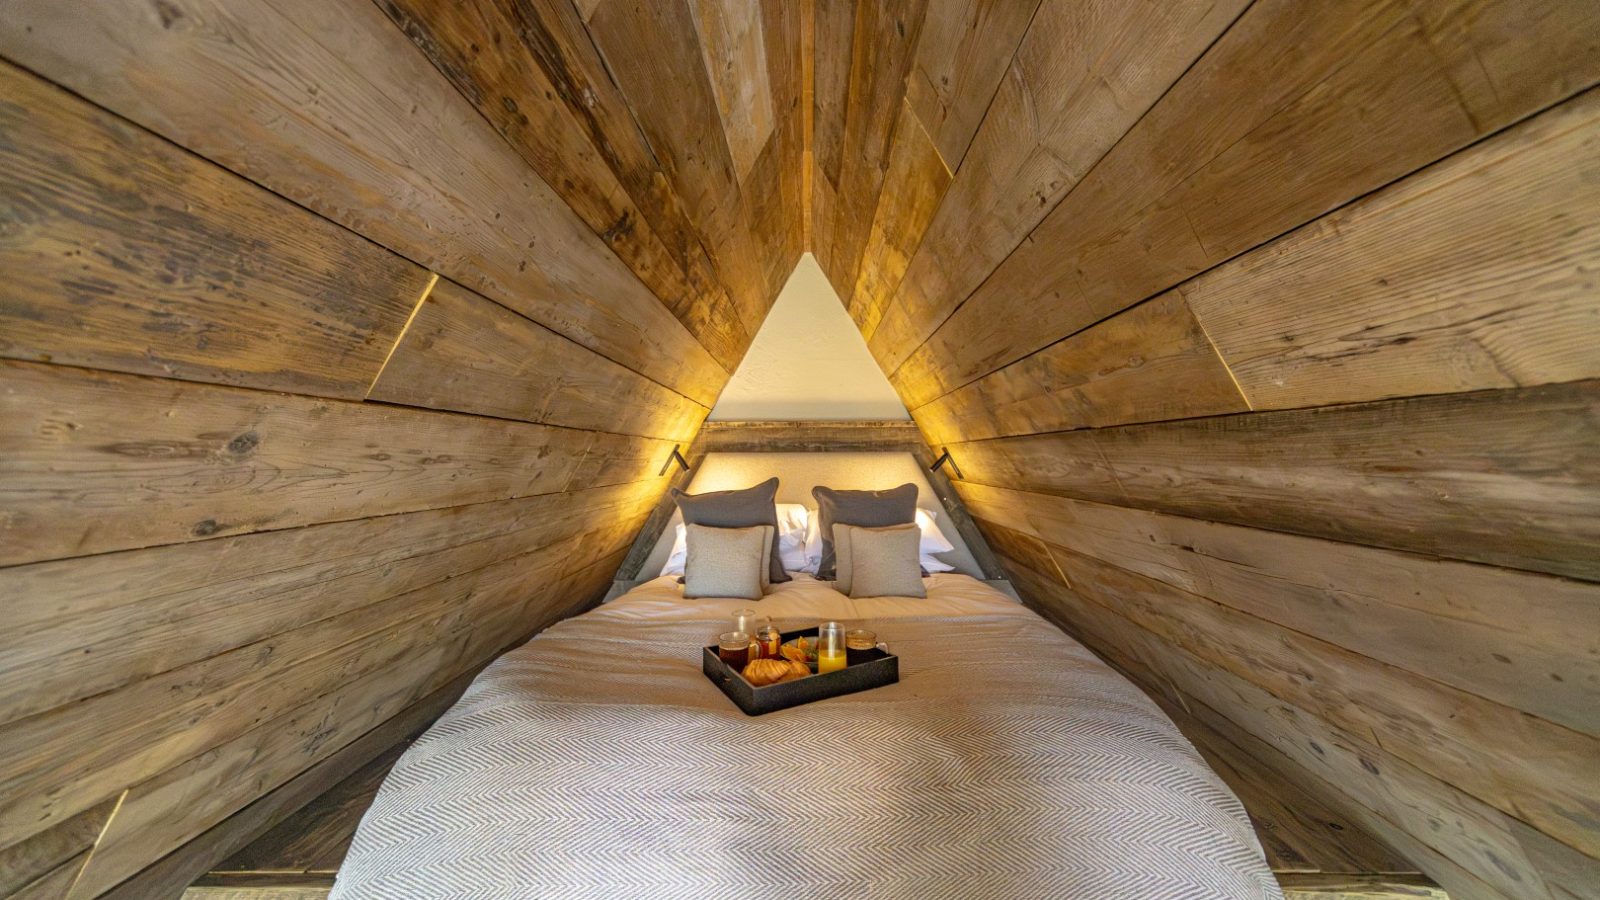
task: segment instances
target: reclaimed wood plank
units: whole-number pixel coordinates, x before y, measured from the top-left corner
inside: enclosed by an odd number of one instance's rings
[[[442,279],[418,312],[372,388],[369,399],[434,409],[459,411],[545,424],[680,440],[691,438],[709,409],[461,287]]]
[[[1289,701],[1278,697],[1185,646],[1179,648],[1120,615],[1113,600],[1080,589],[1070,591],[1023,568],[1018,585],[1036,603],[1050,607],[1054,616],[1072,618],[1092,634],[1097,643],[1118,648],[1189,696],[1237,721],[1240,729],[1291,759],[1296,768],[1293,778],[1345,814],[1361,813],[1357,820],[1383,840],[1394,844],[1455,896],[1474,897],[1551,899],[1551,894],[1510,831],[1507,817],[1477,799],[1397,758],[1369,740],[1333,726]],[[1413,835],[1404,846],[1393,840],[1396,835]],[[1413,852],[1426,847],[1426,855]]]
[[[347,403],[13,362],[0,365],[0,535],[0,564],[12,564],[391,513],[558,492],[565,489],[653,477],[649,455],[657,467],[672,445],[648,439],[401,408]],[[131,420],[128,409],[146,411]]]
[[[1589,788],[1600,757],[1600,741],[1310,637],[1091,557],[1052,544],[1050,553],[1078,594],[1105,604],[1174,647],[1180,647],[1352,735],[1375,737],[1389,754],[1504,813],[1520,817],[1583,852],[1600,852],[1600,833],[1592,827],[1600,818],[1600,807]]]
[[[852,295],[844,299],[851,316],[865,339],[875,332],[883,313],[942,198],[952,176],[908,103],[902,103],[877,204]]]
[[[559,600],[552,575],[581,544],[571,539],[495,563],[468,578],[452,580],[441,597],[463,611],[410,652],[399,656],[393,665],[341,683],[318,698],[220,745],[131,788],[74,891],[90,898],[132,875],[151,860],[197,836],[261,794],[294,777],[355,738],[478,664],[518,635],[528,633],[526,608]],[[543,582],[544,589],[530,593],[522,590],[530,577]]]
[[[301,208],[11,65],[0,62],[0,242],[0,356],[207,382],[361,400],[429,279],[427,271]]]
[[[1163,294],[911,411],[919,426],[937,443],[1243,412],[1251,408],[1199,322],[1177,291]]]
[[[470,670],[274,790],[254,799],[250,804],[187,843],[141,869],[139,873],[101,896],[116,900],[148,900],[152,897],[179,897],[197,877],[318,796],[390,746],[430,724],[460,697],[477,671]]]
[[[692,0],[690,8],[698,34],[701,54],[720,115],[721,127],[734,168],[735,180],[743,182],[776,128],[772,91],[768,78],[762,5],[736,0]]]
[[[575,536],[597,518],[632,518],[655,502],[653,486],[624,485],[334,523],[0,569],[0,591],[10,598],[5,632],[0,635],[0,722],[10,721],[97,694],[400,594],[480,569],[494,560]]]
[[[1283,408],[1600,378],[1600,300],[1591,275],[1600,262],[1600,91],[1595,89],[1179,286],[1255,408]]]
[[[410,744],[409,740],[396,744],[211,870],[199,881],[212,884],[239,883],[232,876],[302,873],[327,875],[329,883],[343,861],[362,815],[371,804],[383,780]]]
[[[918,452],[924,447],[921,435],[912,421],[720,421],[706,422],[696,438],[696,456],[691,456],[691,465],[697,464],[698,455],[713,452]]]
[[[1600,610],[1600,585],[1488,566],[1457,562],[1120,507],[963,483],[962,495],[978,517],[1006,521],[1009,527],[1372,658],[1594,736],[1600,736],[1600,651],[1591,635],[1571,623],[1593,619]]]
[[[386,0],[380,6],[505,139],[677,317],[725,370],[733,371],[750,340],[678,200],[659,176],[660,170],[633,121],[625,98],[606,74],[576,12],[566,0],[537,0],[515,4],[465,4],[420,0]]]
[[[869,346],[885,371],[894,372],[918,346],[981,283],[1169,87],[1244,8],[1243,0],[1152,4],[1051,2],[1040,5],[1008,64],[954,180],[926,232]],[[918,394],[917,405],[933,398]]]
[[[45,885],[57,888],[54,897],[64,895],[66,887],[75,878],[116,806],[119,798],[113,797],[4,849],[0,849],[0,897],[29,896],[30,890],[41,897],[46,896]]]
[[[49,0],[8,0],[0,20],[0,54],[315,212],[709,406],[728,374],[660,302],[376,7],[365,0],[174,0],[135,6],[108,0],[66,8]]]
[[[1278,880],[1287,900],[1404,900],[1412,897],[1427,900],[1449,900],[1447,893],[1426,877],[1416,876],[1290,873],[1279,876]]]
[[[999,84],[1039,6],[1039,0],[989,2],[985,0],[948,0],[931,5],[925,18],[915,61],[907,76],[906,99],[945,165],[951,170],[959,169],[970,143],[990,105]]]
[[[1600,80],[1600,23],[1583,0],[1478,0],[1398,4],[1382,0],[1310,4],[1272,0],[1255,3],[992,273],[906,361],[895,382],[911,405],[919,405],[1421,168]],[[1467,92],[1460,80],[1476,58],[1496,67],[1489,80],[1516,83],[1518,90]]]
[[[634,119],[661,164],[664,175],[702,233],[750,335],[754,336],[765,311],[757,263],[760,258],[753,236],[740,227],[739,180],[723,129],[716,96],[703,60],[699,37],[688,0],[602,0],[587,18],[587,30],[611,74],[631,106]]]
[[[954,444],[950,450],[968,481],[1304,535],[1600,581],[1600,565],[1591,549],[1600,542],[1600,459],[1590,450],[1600,439],[1600,382],[1586,382],[1302,410],[1268,412]]]
[[[818,241],[830,240],[828,275],[844,302],[853,295],[873,216],[877,208],[907,74],[913,58],[928,0],[884,0],[856,5],[843,132],[831,235],[818,235]]]

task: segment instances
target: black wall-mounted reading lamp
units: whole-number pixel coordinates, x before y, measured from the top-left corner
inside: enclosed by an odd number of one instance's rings
[[[675,444],[669,457],[664,463],[662,467],[658,473],[658,477],[666,474],[675,460],[685,472],[690,471],[691,467],[680,451],[680,445]]]
[[[947,447],[940,447],[942,453],[938,458],[929,468],[929,472],[936,472],[948,462],[957,479],[964,480],[963,474],[951,456]]]

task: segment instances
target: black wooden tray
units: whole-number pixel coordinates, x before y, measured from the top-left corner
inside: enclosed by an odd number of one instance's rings
[[[892,684],[898,682],[898,657],[878,648],[871,650],[869,659],[833,672],[757,687],[720,659],[717,645],[703,647],[703,671],[743,712],[754,716],[806,703]],[[801,636],[816,638],[818,628],[782,632],[782,643]]]

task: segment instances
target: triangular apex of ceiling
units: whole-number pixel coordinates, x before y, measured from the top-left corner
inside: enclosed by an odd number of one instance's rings
[[[805,252],[767,314],[765,320],[709,415],[710,421],[795,420],[910,420],[909,413],[870,353],[864,339],[814,257]]]

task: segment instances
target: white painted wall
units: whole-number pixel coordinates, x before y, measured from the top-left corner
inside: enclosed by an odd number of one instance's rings
[[[868,350],[863,338],[813,256],[806,252],[776,300],[747,353],[723,391],[708,418],[719,421],[764,420],[909,420],[910,416]]]

